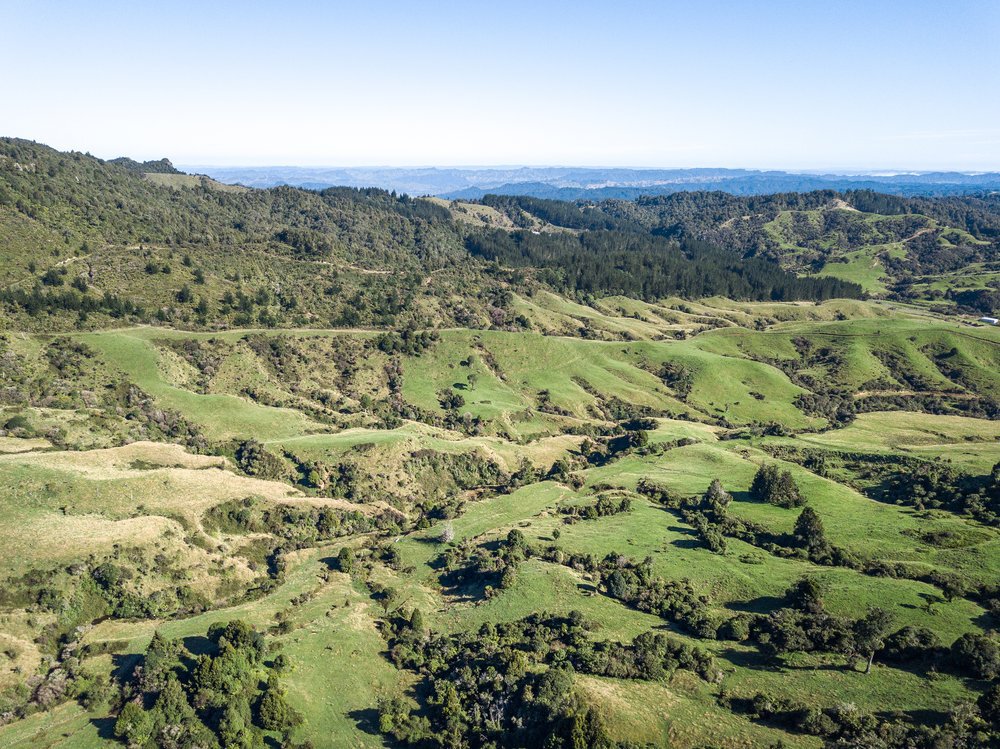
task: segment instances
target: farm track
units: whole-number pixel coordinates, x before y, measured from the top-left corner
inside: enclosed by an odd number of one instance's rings
[[[934,391],[898,390],[873,390],[871,391],[860,391],[854,394],[854,397],[861,398],[875,396],[887,396],[891,397],[900,396],[922,396],[943,397],[952,398],[960,400],[971,400],[979,397],[978,395],[970,393]]]
[[[837,333],[825,331],[810,331],[809,336],[821,336],[839,338],[878,338],[882,333]],[[949,333],[971,339],[980,342],[996,346],[1000,346],[1000,340],[993,340],[957,330],[950,330]],[[787,331],[767,330],[755,332],[767,335],[788,335]]]

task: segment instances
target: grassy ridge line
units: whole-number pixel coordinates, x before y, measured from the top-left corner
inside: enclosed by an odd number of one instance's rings
[[[800,323],[789,323],[781,329],[756,332],[733,329],[712,331],[687,341],[656,343],[604,343],[563,337],[491,332],[444,331],[438,357],[405,359],[404,394],[420,407],[440,412],[435,392],[463,378],[466,372],[454,366],[465,356],[476,355],[476,341],[482,341],[499,364],[499,373],[477,364],[479,381],[474,389],[465,391],[469,411],[487,418],[498,418],[533,405],[535,392],[549,390],[555,403],[581,417],[580,404],[594,401],[572,378],[578,378],[607,395],[679,412],[693,408],[706,414],[728,409],[728,418],[740,421],[776,417],[791,426],[806,427],[820,424],[789,406],[801,389],[791,384],[784,373],[746,358],[743,350],[717,347],[721,340],[736,341],[779,340],[798,331],[818,336],[879,342],[888,336],[912,330],[927,335],[927,327],[902,322],[878,323],[881,331],[851,332],[806,328]],[[221,405],[229,395],[194,394],[171,385],[157,375],[159,354],[151,345],[154,338],[239,340],[247,331],[232,331],[222,334],[166,332],[156,328],[144,328],[137,332],[80,334],[80,340],[91,341],[142,387],[199,423],[215,423],[210,436],[221,438],[253,433],[262,424],[267,424],[268,439],[284,439],[310,431],[330,431],[294,412],[238,400],[233,410]],[[684,362],[695,368],[696,379],[688,405],[680,403],[646,371],[635,367],[639,356],[655,364],[664,361]],[[359,334],[352,332],[313,330],[297,333],[278,332],[271,335],[330,337]],[[207,415],[206,406],[228,416],[228,424],[217,423]],[[964,339],[995,346],[996,341],[980,335],[962,335]],[[754,388],[768,397],[765,407],[747,395]],[[939,372],[928,368],[928,376],[946,386]],[[552,364],[536,370],[538,363],[546,361]],[[722,381],[715,374],[726,373]]]
[[[869,333],[840,333],[824,331],[814,331],[809,335],[848,338],[854,338],[873,337],[881,335],[879,332]],[[1000,336],[996,339],[984,338],[962,331],[948,331],[953,334],[973,340],[997,346],[1000,346]],[[781,331],[763,331],[764,335],[769,333],[776,334]]]

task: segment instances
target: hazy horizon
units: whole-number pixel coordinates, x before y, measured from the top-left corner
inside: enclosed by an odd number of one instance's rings
[[[349,170],[497,170],[540,170],[545,169],[662,171],[717,170],[767,172],[781,172],[790,174],[852,176],[899,176],[935,173],[954,173],[966,175],[991,174],[1000,173],[1000,166],[996,169],[920,169],[901,167],[869,167],[794,168],[777,166],[754,167],[735,165],[716,166],[692,165],[665,165],[661,166],[618,164],[531,164],[523,163],[501,164],[370,164],[276,163],[217,163],[183,164],[176,162],[168,156],[162,156],[155,159],[166,158],[180,171],[196,169],[306,169]],[[113,157],[97,156],[105,160],[122,157],[132,157],[128,154],[119,154]]]

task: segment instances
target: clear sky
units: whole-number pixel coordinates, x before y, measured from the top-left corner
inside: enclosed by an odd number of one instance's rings
[[[171,158],[175,163],[210,165],[467,165],[716,166],[799,169],[923,169],[1000,170],[1000,0],[707,0],[528,2],[257,1],[143,2],[0,0],[2,87],[0,91],[0,132],[104,157]]]

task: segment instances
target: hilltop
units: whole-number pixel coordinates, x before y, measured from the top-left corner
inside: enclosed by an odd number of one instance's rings
[[[138,162],[128,157],[120,157],[115,159],[111,159],[107,163],[135,172],[143,174],[182,174],[182,172],[174,167],[168,158]]]

